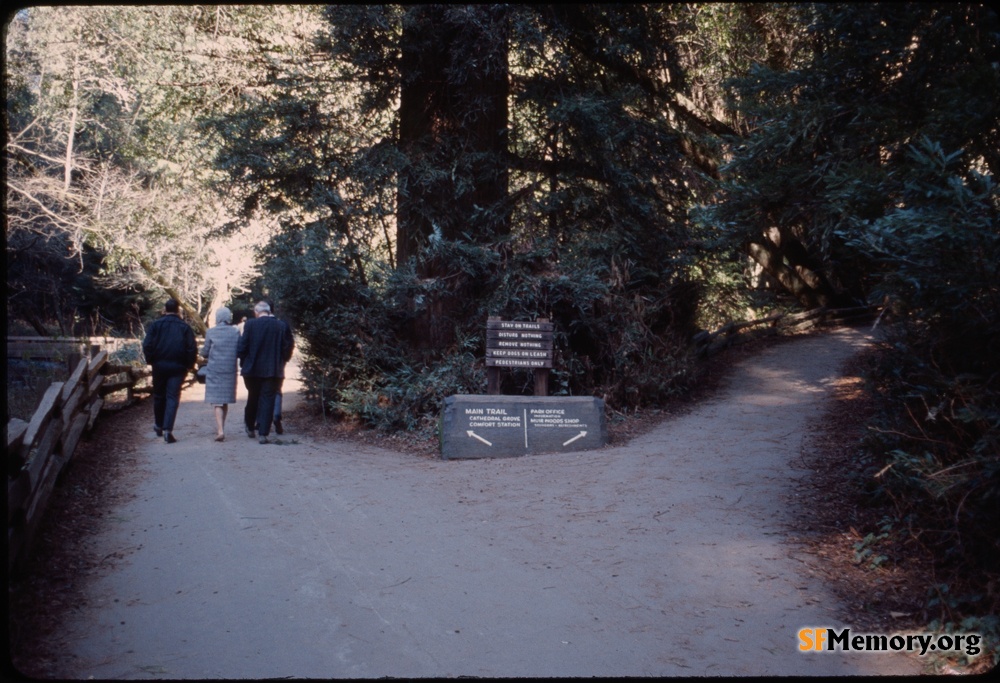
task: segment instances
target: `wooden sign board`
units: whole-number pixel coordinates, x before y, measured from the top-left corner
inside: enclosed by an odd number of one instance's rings
[[[487,330],[533,333],[552,333],[554,328],[554,324],[546,321],[507,321],[499,319],[490,318],[487,322]]]
[[[493,365],[500,366],[509,366],[516,362],[523,362],[525,367],[552,367],[552,350],[514,349],[487,349],[486,358],[487,366]],[[537,361],[544,364],[531,364],[530,361]],[[510,363],[500,361],[511,361]]]
[[[486,367],[523,368],[553,368],[553,324],[549,322],[528,322],[491,319],[487,321],[486,356]]]
[[[553,333],[525,333],[494,330],[487,330],[487,348],[527,348],[538,349],[551,348],[553,341]]]

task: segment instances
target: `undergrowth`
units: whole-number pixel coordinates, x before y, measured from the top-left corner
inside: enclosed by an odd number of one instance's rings
[[[966,376],[958,378],[931,372],[915,356],[901,351],[900,344],[883,344],[877,363],[871,367],[869,376],[878,399],[879,414],[864,445],[878,470],[866,483],[873,495],[888,501],[892,514],[856,545],[857,560],[874,568],[894,560],[897,553],[918,553],[932,560],[934,580],[927,590],[924,614],[929,631],[949,633],[978,633],[984,637],[984,656],[995,665],[1000,661],[1000,524],[996,511],[1000,502],[1000,421],[998,415],[1000,392]]]
[[[421,256],[421,262],[386,273],[370,273],[364,284],[349,276],[349,265],[330,259],[328,251],[314,256],[307,239],[289,237],[286,243],[278,243],[270,266],[272,278],[283,286],[280,295],[286,306],[300,312],[296,329],[308,353],[302,370],[306,390],[329,413],[385,432],[433,430],[446,396],[463,393],[485,394],[487,381],[485,362],[486,320],[491,316],[526,322],[547,317],[554,325],[554,365],[549,378],[550,395],[601,396],[612,411],[628,411],[663,402],[682,392],[697,379],[697,364],[689,347],[700,290],[669,264],[653,267],[616,255],[607,260],[585,251],[554,258],[556,246],[543,241],[505,242],[481,245],[438,239]],[[502,394],[533,393],[530,371],[502,372]]]
[[[911,151],[916,163],[905,180],[905,190],[899,208],[866,226],[855,241],[877,257],[882,272],[874,294],[886,305],[884,335],[879,361],[868,373],[881,408],[867,445],[879,468],[873,483],[878,493],[891,499],[895,513],[884,533],[902,536],[932,557],[936,577],[927,596],[928,628],[945,632],[975,631],[986,637],[993,664],[1000,660],[1000,442],[1000,280],[1000,195],[991,178],[973,173],[959,174],[956,154],[947,154],[938,146],[926,140]]]

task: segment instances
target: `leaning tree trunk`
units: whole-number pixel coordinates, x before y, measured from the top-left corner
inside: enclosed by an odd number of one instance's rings
[[[845,295],[831,284],[817,267],[802,242],[794,236],[773,227],[758,238],[750,241],[747,247],[750,257],[782,287],[797,299],[801,305],[807,309],[823,306],[836,306],[844,303]]]

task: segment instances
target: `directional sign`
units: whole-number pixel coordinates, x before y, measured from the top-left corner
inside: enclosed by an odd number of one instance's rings
[[[477,440],[488,446],[493,446],[493,443],[479,436],[472,430],[468,430],[467,433],[468,436]]]
[[[539,453],[579,451],[602,447],[608,442],[603,400],[592,397],[533,397],[486,395],[455,395],[445,399],[441,433],[442,457],[446,459],[508,457]]]

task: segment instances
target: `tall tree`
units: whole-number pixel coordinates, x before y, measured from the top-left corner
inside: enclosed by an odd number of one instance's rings
[[[844,248],[843,235],[895,207],[902,189],[900,170],[910,164],[906,146],[926,135],[949,149],[963,149],[969,164],[980,163],[993,170],[997,164],[997,97],[995,12],[979,4],[915,4],[869,3],[862,5],[804,5],[795,7],[813,56],[793,69],[760,66],[734,84],[733,104],[752,128],[750,136],[733,141],[733,158],[724,169],[720,200],[710,219],[740,242],[740,246],[778,283],[807,307],[863,300],[867,291],[866,276],[873,264],[859,261],[865,255]]]
[[[8,226],[8,266],[38,254],[38,245],[66,241],[69,248],[61,255],[79,259],[85,245],[103,260],[103,286],[164,292],[179,299],[189,309],[196,327],[254,275],[253,240],[224,234],[220,228],[228,221],[225,198],[209,186],[217,176],[211,165],[212,146],[195,125],[200,116],[232,106],[243,90],[266,79],[268,59],[261,45],[279,45],[295,35],[292,20],[310,10],[257,7],[192,6],[108,7],[33,7],[18,14],[8,43],[9,81],[23,94],[16,117],[9,114],[7,196],[12,209]],[[32,299],[31,288],[24,288],[25,299]],[[71,310],[81,302],[64,302]],[[44,233],[44,241],[30,238]]]
[[[315,320],[346,320],[355,301],[371,324],[387,326],[362,335],[386,343],[382,352],[364,351],[373,376],[399,371],[410,363],[439,363],[483,334],[478,328],[487,315],[552,317],[565,332],[567,390],[588,391],[605,382],[624,392],[637,357],[658,358],[671,367],[691,326],[698,295],[685,274],[695,247],[686,209],[719,165],[711,137],[732,128],[692,100],[674,24],[691,8],[672,9],[661,6],[332,6],[325,11],[329,24],[316,43],[331,56],[300,79],[275,78],[289,87],[253,94],[242,113],[215,122],[227,143],[218,161],[248,210],[267,209],[280,218],[284,232],[274,249],[290,262],[272,261],[270,288],[297,292],[300,317]],[[337,274],[339,296],[334,302],[312,290],[306,280],[321,272]],[[334,335],[318,329],[304,331],[327,347],[331,338],[356,338],[357,324]],[[675,380],[665,379],[638,400],[653,400]],[[296,258],[311,268],[295,270]]]

